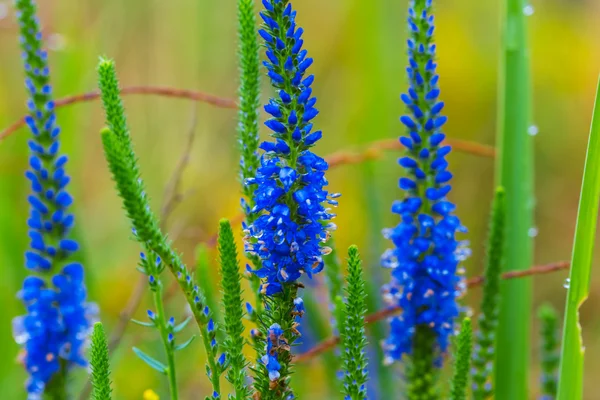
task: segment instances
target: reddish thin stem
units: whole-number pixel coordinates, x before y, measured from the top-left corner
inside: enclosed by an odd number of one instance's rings
[[[326,159],[329,164],[330,168],[348,164],[355,164],[380,158],[383,151],[394,151],[403,149],[401,143],[396,139],[386,139],[374,142],[365,149],[359,152],[355,152],[346,150],[340,151],[329,155]],[[480,144],[468,141],[448,138],[445,142],[455,150],[460,152],[483,157],[494,158],[496,154],[495,148],[490,146]]]
[[[545,274],[567,269],[571,266],[569,261],[560,261],[555,263],[539,266],[535,266],[528,270],[518,271],[511,271],[502,275],[502,279],[513,279]],[[333,336],[324,340],[311,349],[294,357],[294,361],[297,363],[309,361],[324,352],[336,346],[340,340],[339,336]],[[365,321],[367,324],[376,322],[397,314],[402,310],[397,306],[380,310],[365,317]],[[480,286],[484,281],[484,276],[478,276],[466,280],[468,288]]]
[[[186,99],[209,104],[221,108],[234,109],[238,107],[234,99],[225,98],[198,91],[165,87],[135,86],[130,87],[124,87],[121,92],[122,95],[153,95],[166,97]],[[92,92],[70,96],[60,99],[55,102],[56,107],[59,108],[78,103],[94,101],[100,98],[100,94],[97,90]],[[0,142],[25,125],[24,116],[0,133]]]

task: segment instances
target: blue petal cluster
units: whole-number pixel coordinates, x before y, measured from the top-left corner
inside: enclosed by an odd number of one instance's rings
[[[86,303],[86,292],[83,283],[83,267],[77,263],[72,263],[65,266],[61,272],[52,278],[52,286],[40,277],[31,276],[25,279],[23,288],[17,296],[26,304],[27,314],[13,319],[13,331],[16,342],[23,346],[22,361],[30,376],[26,385],[29,399],[41,399],[46,385],[60,368],[60,360],[66,361],[70,367],[76,365],[85,367],[87,363],[84,354],[87,337],[90,329],[91,320],[96,314],[95,305]]]
[[[285,348],[289,351],[289,347],[283,337],[283,331],[279,324],[274,324],[269,327],[267,338],[266,353],[261,359],[262,363],[266,366],[269,378],[271,381],[275,381],[280,378],[281,365],[278,361],[278,349],[283,346]]]
[[[330,195],[324,188],[328,183],[324,175],[328,167],[327,161],[308,150],[323,136],[321,131],[313,131],[312,120],[317,116],[316,99],[312,94],[313,75],[304,76],[313,61],[302,48],[303,29],[296,26],[296,14],[288,0],[263,0],[265,9],[261,14],[265,26],[259,31],[267,47],[265,64],[270,79],[278,94],[265,107],[265,111],[272,117],[264,123],[272,132],[273,142],[263,142],[260,147],[264,151],[255,178],[247,179],[245,185],[257,185],[252,212],[260,216],[247,228],[246,250],[249,254],[256,255],[262,260],[262,268],[252,272],[264,280],[261,290],[266,296],[281,292],[283,284],[297,281],[304,272],[309,276],[322,270],[324,264],[321,256],[331,250],[320,246],[330,237],[328,231],[336,226],[326,222],[335,217],[322,203],[337,205],[336,195]]]
[[[73,199],[66,189],[70,179],[65,171],[67,157],[59,154],[59,129],[56,123],[55,107],[49,82],[48,55],[42,48],[41,36],[34,3],[30,0],[18,0],[17,4],[26,79],[25,83],[29,96],[27,104],[30,114],[24,119],[34,137],[28,142],[30,150],[29,170],[25,174],[31,184],[32,194],[27,198],[31,208],[28,221],[30,248],[25,255],[25,265],[29,270],[48,278],[48,280],[33,276],[26,279],[19,295],[27,307],[27,314],[13,321],[15,339],[24,347],[23,361],[30,376],[27,385],[30,399],[41,398],[46,384],[60,367],[60,358],[69,367],[75,365],[85,366],[84,347],[96,306],[86,303],[86,291],[83,276],[83,267],[77,263],[68,263],[69,258],[80,246],[68,236],[74,223],[74,216],[68,211]]]
[[[460,221],[453,213],[456,206],[445,198],[450,193],[452,175],[448,170],[446,158],[452,148],[443,144],[445,136],[440,130],[448,119],[440,114],[445,104],[437,99],[440,93],[435,58],[436,48],[433,42],[434,20],[431,0],[417,3],[413,0],[410,6],[408,22],[410,37],[408,41],[409,66],[407,70],[410,86],[407,94],[400,96],[412,115],[400,117],[409,134],[399,139],[409,154],[398,161],[407,170],[408,176],[400,179],[399,186],[406,194],[404,199],[394,204],[391,211],[401,216],[401,221],[395,228],[384,230],[384,236],[393,242],[394,248],[386,251],[382,257],[382,266],[391,269],[391,282],[384,287],[384,297],[391,305],[398,306],[403,310],[401,315],[390,319],[391,332],[384,345],[389,363],[399,359],[412,351],[413,339],[417,326],[427,326],[435,332],[439,349],[445,352],[449,336],[454,332],[454,320],[460,312],[457,299],[464,287],[459,264],[466,256],[467,252],[462,243],[455,239],[455,233],[466,231]]]

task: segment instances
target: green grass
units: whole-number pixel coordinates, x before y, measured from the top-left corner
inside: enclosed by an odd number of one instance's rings
[[[584,350],[579,319],[579,310],[589,294],[593,252],[600,198],[600,81],[599,81],[591,127],[584,172],[574,241],[570,275],[568,283],[568,292],[564,325],[564,330],[559,377],[558,400],[579,400],[583,398]]]
[[[505,270],[523,270],[529,268],[532,262],[532,240],[529,236],[529,231],[533,226],[533,159],[532,138],[529,134],[531,88],[526,16],[523,11],[526,4],[526,0],[506,0],[503,21],[503,38],[500,67],[498,129],[497,145],[499,152],[498,162],[496,167],[497,181],[495,185],[505,187],[507,212],[506,227],[507,238],[505,260]],[[530,279],[520,279],[502,283],[501,289],[501,303],[497,342],[495,377],[496,395],[497,400],[524,399],[528,397],[528,373],[530,358],[530,344],[532,296],[532,284]]]

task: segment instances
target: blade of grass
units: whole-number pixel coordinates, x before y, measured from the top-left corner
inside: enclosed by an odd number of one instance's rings
[[[530,106],[531,90],[526,16],[524,12],[527,0],[505,0],[504,4],[503,17],[503,38],[500,69],[499,90],[499,125],[497,142],[499,154],[496,172],[496,185],[505,187],[507,209],[506,232],[507,239],[504,270],[525,270],[531,265],[533,247],[529,232],[533,224],[533,157],[532,138],[528,133],[530,122]],[[528,399],[528,375],[530,355],[531,307],[532,284],[530,279],[521,279],[502,283],[495,371],[496,398],[501,400],[508,399]]]
[[[559,375],[558,400],[580,400],[583,396],[583,377],[584,351],[579,320],[579,309],[588,297],[590,286],[590,280],[594,242],[596,233],[600,196],[600,80],[596,97],[587,152],[584,171],[572,256],[572,266],[568,283],[568,289]]]

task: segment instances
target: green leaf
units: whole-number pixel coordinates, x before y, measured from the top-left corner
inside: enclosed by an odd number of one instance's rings
[[[504,270],[524,270],[530,268],[533,258],[533,241],[529,234],[533,226],[534,199],[533,138],[528,132],[531,124],[531,88],[529,50],[527,38],[527,17],[523,11],[529,0],[504,0],[500,76],[497,145],[498,153],[496,169],[496,185],[505,188],[507,209],[506,228],[507,241]],[[501,283],[501,305],[497,339],[495,376],[496,398],[501,400],[506,399],[525,399],[529,397],[529,368],[531,347],[530,340],[532,315],[532,284],[530,279],[516,279]]]
[[[145,353],[137,347],[133,347],[132,349],[137,356],[148,365],[162,374],[167,375],[167,366]]]
[[[111,394],[110,369],[109,361],[108,346],[106,336],[102,324],[98,322],[99,323],[94,324],[92,338],[90,353],[91,365],[91,379],[93,388],[92,397],[93,400],[111,400]]]
[[[454,367],[454,374],[451,383],[451,400],[467,400],[467,390],[469,378],[469,374],[472,348],[472,330],[471,321],[469,318],[465,318],[462,323],[461,331],[458,337],[457,342],[456,359]]]
[[[579,320],[579,310],[588,297],[589,293],[593,251],[597,225],[597,221],[600,198],[600,80],[599,80],[595,103],[584,171],[572,256],[565,315],[558,390],[558,400],[581,400],[583,396],[583,384],[584,348],[581,335],[581,328]]]
[[[156,325],[152,322],[148,322],[140,321],[135,319],[131,319],[130,321],[135,324],[146,327],[150,327],[154,328],[155,326]]]
[[[182,350],[186,348],[195,340],[196,336],[197,335],[193,335],[185,342],[175,346],[174,349],[176,351]]]
[[[188,324],[192,319],[191,315],[190,317],[188,317],[182,322],[174,327],[172,330],[173,333],[177,333],[183,330]]]
[[[491,375],[494,356],[494,347],[498,321],[499,295],[502,265],[504,257],[505,245],[506,212],[505,195],[503,188],[497,188],[492,209],[490,228],[486,258],[485,277],[481,313],[478,320],[479,333],[476,337],[477,348],[473,358],[473,380],[474,384],[473,395],[475,400],[482,400],[490,398],[493,393],[493,388],[490,375]]]
[[[359,252],[357,246],[351,246],[349,250],[348,269],[345,306],[342,307],[345,321],[343,329],[340,333],[342,341],[342,355],[344,378],[343,392],[346,399],[357,400],[363,400],[367,397],[366,388],[366,383],[368,379],[367,371],[367,361],[365,351],[367,343],[365,331],[366,297],[365,285]]]

